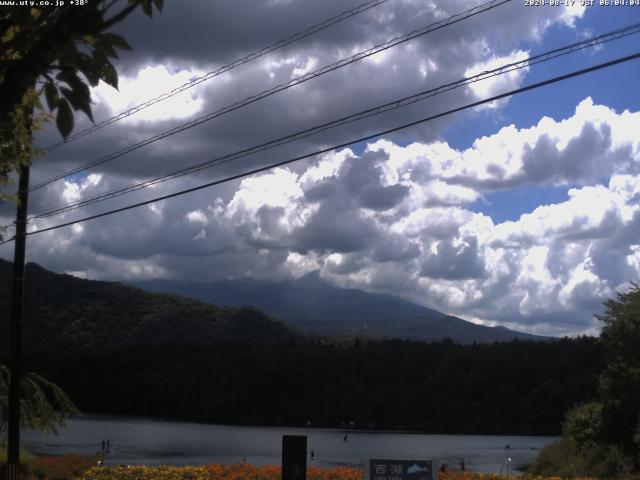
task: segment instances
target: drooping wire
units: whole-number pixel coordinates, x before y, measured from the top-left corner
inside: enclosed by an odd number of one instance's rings
[[[632,35],[640,33],[640,23],[637,23],[569,45],[561,47],[489,70],[397,100],[319,125],[264,143],[229,154],[217,157],[211,160],[144,181],[140,182],[74,202],[71,202],[43,211],[31,215],[29,219],[45,218],[71,211],[90,205],[104,201],[208,168],[221,165],[238,159],[292,142],[334,128],[377,115],[401,108],[463,86],[538,64],[588,48]]]
[[[231,112],[302,83],[353,63],[416,38],[459,22],[507,3],[513,0],[491,0],[491,1],[477,6],[452,16],[448,18],[394,38],[382,44],[377,45],[359,53],[298,77],[269,89],[202,116],[169,130],[87,163],[32,186],[29,191],[34,191],[68,176],[73,175],[123,156],[129,153],[178,133],[195,127],[203,123]]]
[[[45,152],[49,152],[61,146],[93,133],[106,126],[128,117],[153,105],[176,95],[197,85],[259,58],[330,27],[334,25],[389,1],[390,0],[371,0],[354,8],[344,11],[337,15],[311,27],[260,49],[206,74],[195,78],[171,90],[100,122],[67,138],[51,144],[44,148]]]
[[[111,215],[172,198],[256,174],[301,160],[366,141],[455,113],[518,94],[599,70],[640,58],[640,52],[598,64],[516,89],[440,113],[369,135],[310,153],[267,165],[198,186],[176,192],[104,212],[79,219],[28,232],[27,235],[34,235],[99,218]],[[7,240],[1,244],[7,243],[12,240]]]

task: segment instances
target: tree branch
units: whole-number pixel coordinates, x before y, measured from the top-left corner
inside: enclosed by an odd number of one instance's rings
[[[119,13],[104,22],[104,26],[103,31],[109,28],[115,24],[121,21],[125,18],[134,10],[139,6],[139,2],[129,5],[125,8]]]

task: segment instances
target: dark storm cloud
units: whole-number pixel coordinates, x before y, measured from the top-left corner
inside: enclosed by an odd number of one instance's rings
[[[400,184],[384,185],[380,166],[375,163],[385,156],[378,152],[370,152],[362,156],[344,163],[342,170],[339,174],[345,187],[350,191],[351,195],[356,197],[358,205],[365,208],[382,211],[391,209],[399,205],[409,192],[409,187]]]
[[[578,136],[571,139],[565,148],[561,151],[557,148],[556,141],[548,135],[542,135],[533,147],[526,145],[523,155],[523,171],[528,179],[541,183],[551,180],[575,183],[584,183],[597,181],[608,178],[613,171],[614,164],[602,153],[609,150],[611,146],[611,127],[605,123],[599,127],[588,121],[583,126]]]
[[[491,36],[499,35],[499,48],[506,53],[515,45],[512,34],[505,32],[517,25],[533,25],[539,20],[538,13],[523,15],[522,11],[508,5],[389,50],[380,61],[362,61],[317,79],[134,152],[101,167],[97,171],[130,175],[138,178],[172,171],[178,166],[188,166],[391,100],[462,77],[469,64],[482,59],[486,47],[486,26],[492,23]],[[294,26],[314,24],[360,2],[260,2],[243,0],[239,2],[167,2],[166,11],[152,20],[139,13],[126,20],[120,28],[135,47],[134,53],[124,51],[121,75],[131,77],[147,64],[165,64],[171,70],[195,67],[205,72],[220,64],[221,56],[226,61],[279,38]],[[244,66],[224,77],[205,82],[197,95],[204,103],[195,117],[215,110],[290,79],[312,59],[318,68],[396,35],[433,22],[436,18],[433,9],[418,1],[395,1],[376,8],[267,58]],[[169,119],[150,122],[120,122],[52,153],[34,175],[34,181],[105,155],[182,124],[185,120]],[[418,105],[350,125],[278,150],[242,160],[244,169],[350,139],[445,109],[471,95],[464,89],[454,94],[431,99],[427,105]],[[434,138],[447,121],[439,121],[400,135],[398,139],[419,133],[424,141]],[[437,19],[470,8],[465,2],[450,2]],[[45,145],[56,139],[56,132],[50,127],[42,135],[41,143]],[[495,23],[503,14],[502,9],[510,10],[515,15],[508,24]],[[98,120],[110,114],[98,103],[95,116]],[[217,169],[223,173],[232,171],[230,164]],[[89,124],[79,116],[78,130]],[[147,95],[142,87],[140,97]]]
[[[589,295],[600,299],[607,291],[598,277],[576,278],[576,266],[583,263],[610,284],[635,271],[632,260],[608,256],[609,247],[632,256],[637,221],[620,212],[589,221],[573,211],[548,229],[542,228],[562,214],[494,226],[488,218],[465,209],[483,192],[531,181],[587,184],[602,172],[637,173],[636,146],[615,144],[613,123],[589,121],[576,134],[538,135],[512,128],[501,132],[493,145],[476,147],[479,161],[471,162],[451,147],[446,155],[431,144],[440,140],[452,120],[445,117],[388,137],[399,151],[365,150],[358,144],[342,163],[327,155],[337,166],[315,176],[306,174],[323,162],[318,157],[289,166],[284,180],[278,174],[234,182],[96,221],[30,237],[30,258],[56,270],[110,279],[163,277],[202,280],[235,277],[277,278],[317,271],[338,284],[398,294],[446,311],[534,328],[577,330],[591,325]],[[525,9],[514,2],[308,82],[138,150],[93,170],[101,178],[79,175],[32,195],[32,207],[37,210],[73,198],[93,195],[194,164],[459,79],[469,67],[531,47],[554,22],[564,24],[563,9]],[[120,60],[122,93],[138,103],[153,95],[148,91],[165,77],[185,75],[184,70],[206,72],[363,1],[168,1],[165,12],[151,20],[138,13],[118,27],[136,49]],[[410,30],[474,6],[458,0],[435,5],[421,0],[392,0],[385,5],[183,93],[200,107],[188,115],[136,115],[55,151],[33,167],[33,182],[126,147]],[[452,108],[477,98],[470,89],[460,89],[407,108],[328,131],[285,146],[61,217],[36,222],[38,228],[197,185],[214,179],[337,144]],[[525,167],[513,168],[500,156],[518,133],[537,139],[527,152],[510,151],[511,158],[520,159]],[[533,249],[549,247],[540,260],[546,271],[529,273]],[[95,117],[101,120],[121,110],[96,102]],[[38,137],[42,146],[58,139],[56,130],[48,126]],[[413,142],[429,151],[422,159],[408,160]],[[77,131],[91,124],[79,115]],[[137,75],[154,67],[154,79]],[[585,235],[568,238],[577,229]],[[609,239],[599,233],[612,231]]]
[[[136,50],[124,60],[125,66],[145,62],[164,63],[168,61],[187,64],[202,63],[212,65],[229,62],[296,33],[348,9],[360,5],[362,1],[326,0],[319,2],[280,2],[245,0],[235,0],[231,2],[211,2],[207,0],[191,0],[193,1],[167,2],[163,15],[158,15],[151,21],[140,12],[133,15],[118,28]],[[383,25],[380,11],[383,7],[333,27],[323,38],[325,43],[337,45],[369,41],[371,24]],[[306,44],[317,42],[317,36],[307,40]],[[424,12],[425,17],[431,12]]]
[[[382,238],[376,245],[371,255],[372,260],[379,262],[404,262],[419,257],[421,252],[418,242],[410,241],[398,235],[391,234]]]
[[[485,272],[483,259],[478,255],[478,243],[476,237],[464,237],[459,245],[454,245],[452,241],[446,240],[440,241],[437,245],[437,253],[429,254],[424,261],[421,270],[421,275],[426,277],[453,280],[476,278],[483,276]]]
[[[380,234],[374,222],[369,220],[356,210],[346,208],[343,203],[335,199],[331,199],[324,202],[301,229],[296,234],[296,250],[303,253],[312,250],[346,253],[362,250],[375,243]]]
[[[331,178],[327,178],[304,188],[304,194],[306,198],[309,202],[319,202],[329,198],[332,195],[337,192],[338,186]]]
[[[365,264],[364,258],[360,255],[356,254],[347,254],[342,256],[339,263],[330,258],[325,262],[325,269],[328,274],[333,275],[343,276],[356,273],[362,270]]]

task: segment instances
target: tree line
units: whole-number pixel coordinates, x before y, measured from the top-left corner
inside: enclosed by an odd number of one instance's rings
[[[586,401],[573,407],[567,412],[562,427],[562,438],[542,451],[532,468],[532,473],[565,477],[634,478],[640,471],[640,347],[640,285],[632,283],[627,291],[619,292],[616,297],[605,301],[605,313],[597,318],[604,323],[600,338],[603,351],[603,367],[598,378],[597,397],[592,401]]]
[[[83,351],[31,356],[27,362],[29,369],[39,372],[65,389],[83,412],[136,415],[189,421],[252,425],[307,425],[335,427],[349,421],[361,428],[396,429],[440,433],[529,434],[558,434],[564,413],[575,404],[596,399],[597,375],[602,366],[602,347],[597,339],[584,337],[548,342],[515,341],[507,343],[462,345],[451,342],[422,343],[399,340],[334,342],[304,340],[270,344],[225,342],[209,346],[132,346],[95,352]]]

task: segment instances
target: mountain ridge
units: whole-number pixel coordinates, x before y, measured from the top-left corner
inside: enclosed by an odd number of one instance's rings
[[[266,282],[253,279],[199,283],[157,279],[152,281],[123,283],[81,279],[70,275],[51,272],[30,262],[27,266],[27,287],[25,291],[25,339],[41,348],[101,349],[113,346],[175,344],[200,345],[226,341],[238,342],[249,341],[265,343],[299,341],[307,334],[334,338],[399,339],[430,342],[448,339],[458,343],[487,343],[517,339],[528,340],[547,340],[547,338],[510,330],[504,327],[486,327],[386,294],[334,287],[316,275],[278,282]],[[12,263],[0,259],[0,310],[8,315],[10,306]],[[8,322],[0,322],[0,336],[8,335]]]
[[[248,308],[225,308],[170,294],[153,293],[122,283],[81,279],[70,275],[51,272],[34,263],[27,263],[26,268],[26,280],[23,329],[25,350],[100,350],[139,345],[209,345],[222,342],[252,342],[264,344],[303,341],[301,337],[285,326],[257,310]],[[0,312],[8,319],[10,310],[12,263],[0,259]],[[8,338],[8,321],[0,321],[0,338]],[[0,351],[9,347],[7,342],[1,342]]]
[[[149,291],[172,293],[218,305],[238,306],[253,306],[294,328],[310,333],[327,336],[377,338],[396,338],[423,341],[439,341],[447,338],[460,343],[508,341],[516,338],[526,340],[548,340],[549,338],[511,330],[503,326],[493,327],[481,326],[389,294],[367,292],[352,288],[344,289],[332,286],[314,273],[297,279],[289,279],[279,282],[258,281],[254,279],[218,281],[207,283],[161,279],[135,282],[131,284]]]

